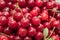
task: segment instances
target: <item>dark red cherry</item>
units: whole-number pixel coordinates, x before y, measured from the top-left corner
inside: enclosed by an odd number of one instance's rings
[[[7,36],[3,34],[4,35],[0,35],[0,40],[9,40],[8,36]]]
[[[18,36],[15,36],[15,40],[22,40],[22,38]]]
[[[24,40],[32,40],[32,38],[27,36],[27,37],[24,38]]]
[[[21,25],[24,27],[28,27],[30,23],[30,20],[26,18],[22,18],[21,21]]]
[[[60,13],[57,13],[56,18],[60,20]]]
[[[20,12],[16,12],[15,14],[14,12],[14,19],[18,21],[20,21],[22,17],[22,14]]]
[[[34,7],[35,3],[35,1],[33,0],[28,0],[28,7]]]
[[[2,27],[4,26],[0,26],[0,32],[2,32],[4,28]]]
[[[33,27],[29,27],[28,32],[28,36],[35,36],[36,34],[37,33],[35,28]]]
[[[6,17],[4,16],[0,16],[0,25],[6,25],[8,21]]]
[[[44,25],[40,24],[37,28],[37,30],[42,32],[44,28]]]
[[[43,34],[41,32],[37,32],[36,36],[35,37],[37,40],[41,40],[43,38]]]
[[[3,14],[0,10],[0,16],[4,15]]]
[[[58,4],[58,8],[60,11],[60,4]]]
[[[19,31],[18,32],[21,37],[25,37],[27,34],[27,30],[24,28],[19,28]]]
[[[40,18],[37,17],[33,17],[32,19],[32,23],[35,25],[39,25],[41,21]]]
[[[41,0],[36,0],[35,2],[36,6],[41,7],[43,5],[43,1]]]

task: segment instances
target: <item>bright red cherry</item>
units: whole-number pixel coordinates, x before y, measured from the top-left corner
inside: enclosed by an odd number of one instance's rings
[[[60,25],[60,21],[58,19],[57,21],[53,21],[51,25],[54,27],[59,28]]]
[[[19,31],[18,32],[21,37],[25,37],[27,34],[27,30],[24,28],[19,28]]]
[[[41,16],[41,20],[48,20],[48,14],[44,12],[40,14]]]
[[[35,1],[33,0],[28,0],[28,7],[34,7],[35,3]]]
[[[47,2],[46,6],[48,9],[52,9],[53,7],[53,6],[52,2]]]
[[[37,10],[38,13],[42,12],[41,11],[39,7],[35,6],[33,9],[33,10]]]
[[[15,36],[15,40],[22,40],[22,38],[18,36]]]
[[[48,14],[48,11],[47,10],[43,10],[42,13],[44,13]]]
[[[44,25],[45,29],[46,27],[50,29],[51,27],[49,22],[45,22]]]
[[[5,35],[0,35],[0,40],[9,40],[9,38]]]
[[[36,34],[37,33],[35,28],[33,27],[29,27],[28,32],[28,36],[35,36]]]
[[[32,40],[32,38],[27,36],[27,37],[24,38],[24,40]]]
[[[0,12],[0,16],[2,16],[3,15],[1,11]]]
[[[36,0],[35,4],[37,5],[35,6],[41,7],[43,5],[43,1],[41,0]]]
[[[37,32],[36,36],[35,37],[37,40],[41,40],[43,38],[43,34],[41,32]]]
[[[44,25],[40,24],[37,28],[38,31],[42,32],[44,28]]]
[[[52,36],[54,40],[60,40],[58,36]]]
[[[6,17],[4,16],[0,16],[0,25],[6,25],[8,21]]]
[[[60,13],[57,13],[56,18],[60,20]]]
[[[13,35],[9,35],[9,40],[15,40],[15,36],[12,34]]]
[[[22,14],[20,12],[16,12],[15,14],[14,12],[14,19],[18,21],[20,21],[22,17]]]
[[[24,27],[28,27],[30,23],[30,20],[26,18],[22,18],[21,21],[21,25]]]
[[[12,16],[11,18],[8,22],[9,27],[12,28],[16,28],[17,26],[17,22],[16,21],[12,19]]]
[[[32,19],[32,23],[35,25],[39,25],[41,21],[40,18],[37,17],[33,17]]]
[[[30,11],[30,13],[32,16],[33,17],[38,15],[38,11],[37,10],[34,10]]]

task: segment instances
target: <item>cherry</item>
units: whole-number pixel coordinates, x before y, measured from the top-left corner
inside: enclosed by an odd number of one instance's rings
[[[28,0],[28,7],[34,7],[35,3],[35,1],[33,0]]]
[[[2,32],[4,28],[2,27],[4,26],[0,26],[0,32]]]
[[[40,14],[41,16],[41,20],[48,20],[48,14],[44,12]]]
[[[44,25],[45,29],[46,27],[50,29],[51,29],[51,26],[49,22],[45,22]]]
[[[10,13],[5,11],[4,13],[3,11],[3,15],[8,18],[10,15]]]
[[[6,28],[4,28],[4,33],[9,34],[11,33],[10,28],[8,27]]]
[[[24,28],[19,28],[19,31],[18,32],[21,37],[25,37],[27,34],[27,30]]]
[[[32,19],[32,23],[35,25],[39,25],[41,21],[38,17],[33,17]]]
[[[36,0],[35,4],[37,5],[35,6],[41,7],[43,5],[43,1],[41,0]]]
[[[52,2],[47,2],[46,6],[48,9],[52,9],[53,7],[53,6]]]
[[[60,23],[58,19],[57,21],[53,21],[52,24],[52,26],[58,28],[60,25]]]
[[[0,12],[0,16],[2,16],[3,15],[1,11]]]
[[[38,14],[37,10],[33,10],[29,13],[31,13],[32,17],[39,15]]]
[[[35,36],[36,34],[37,33],[35,28],[33,27],[29,27],[28,32],[28,36]]]
[[[0,9],[4,8],[5,6],[6,8],[6,4],[4,0],[0,0]]]
[[[9,27],[12,28],[16,28],[17,26],[17,22],[14,20],[13,20],[12,16],[11,18],[8,22]]]
[[[44,13],[48,14],[48,11],[47,10],[43,10],[42,13]]]
[[[6,17],[4,16],[0,16],[0,25],[6,25],[8,21]]]
[[[18,0],[19,6],[21,7],[25,7],[26,5],[26,0]],[[22,5],[21,6],[21,4],[22,4]]]
[[[32,40],[32,38],[27,36],[27,37],[24,38],[24,40]]]
[[[59,37],[57,36],[52,36],[54,40],[59,40]]]
[[[60,20],[60,13],[57,13],[56,18]]]
[[[58,4],[58,8],[60,11],[60,4]]]
[[[17,13],[13,13],[15,14],[13,15],[15,20],[20,21],[22,17],[22,14],[19,12],[15,12]]]
[[[15,36],[15,40],[21,40],[23,39],[18,36]]]
[[[44,25],[40,24],[37,28],[38,31],[42,32],[44,28]]]
[[[2,34],[4,35],[0,35],[0,40],[9,40],[9,39],[6,35]]]
[[[39,14],[41,12],[40,8],[36,6],[33,8],[33,10],[37,10]]]
[[[15,36],[13,34],[9,36],[9,40],[15,40]]]
[[[30,20],[26,18],[22,18],[21,21],[21,25],[24,27],[28,27],[30,23]]]
[[[41,32],[37,32],[36,36],[35,37],[37,40],[41,40],[43,38],[43,34]]]

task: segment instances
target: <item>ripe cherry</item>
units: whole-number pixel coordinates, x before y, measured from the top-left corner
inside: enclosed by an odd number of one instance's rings
[[[24,38],[24,40],[32,40],[32,38],[27,36],[27,37]]]

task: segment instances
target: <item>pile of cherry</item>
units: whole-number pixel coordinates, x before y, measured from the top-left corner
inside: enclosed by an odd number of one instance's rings
[[[60,4],[55,2],[55,0],[0,0],[0,40],[60,40]]]

